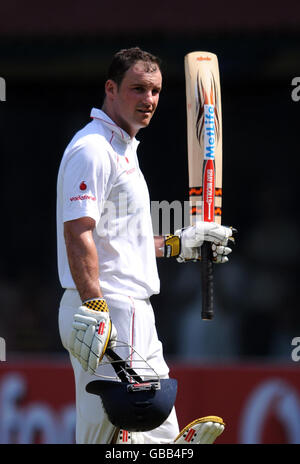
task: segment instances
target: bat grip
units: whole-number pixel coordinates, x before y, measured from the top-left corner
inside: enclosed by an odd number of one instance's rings
[[[213,302],[213,267],[211,245],[209,242],[204,242],[201,248],[201,254],[202,276],[202,311],[201,315],[202,319],[206,320],[210,320],[214,317]]]

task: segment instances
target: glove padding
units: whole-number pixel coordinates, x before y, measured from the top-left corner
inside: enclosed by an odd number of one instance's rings
[[[232,252],[232,248],[226,247],[220,245],[212,244],[211,246],[212,252],[213,262],[218,264],[223,263],[221,264],[228,262],[228,258],[227,256]],[[196,261],[201,261],[201,249],[200,247],[198,248],[188,248],[185,250],[185,254],[184,258],[182,253],[177,257],[177,261],[181,263],[183,262]]]
[[[222,418],[217,416],[208,416],[198,419],[187,425],[179,434],[174,441],[175,444],[183,444],[187,445],[196,444],[213,444],[217,437],[223,433],[225,426],[225,424]]]
[[[180,252],[176,260],[181,263],[184,262],[201,260],[201,247],[205,241],[211,242],[213,261],[216,263],[226,263],[228,260],[228,255],[232,252],[231,248],[227,246],[229,240],[234,241],[232,235],[235,230],[230,227],[226,227],[213,222],[198,221],[195,225],[182,229],[176,231],[174,234],[180,238],[181,246]]]
[[[70,336],[69,349],[73,356],[77,358],[84,370],[91,374],[94,374],[105,353],[107,346],[114,348],[117,337],[117,332],[111,321],[108,311],[97,311],[90,309],[85,306],[80,306],[77,313],[74,315],[73,324],[73,329]]]

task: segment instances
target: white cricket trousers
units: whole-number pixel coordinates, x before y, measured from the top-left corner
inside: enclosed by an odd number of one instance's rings
[[[168,378],[169,369],[163,357],[162,344],[158,339],[153,310],[149,300],[139,300],[124,296],[117,295],[105,295],[110,312],[111,319],[117,330],[118,340],[131,346],[125,348],[117,348],[116,351],[123,359],[127,356],[133,360],[133,368],[136,355],[129,347],[133,346],[137,353],[143,357],[156,372],[163,378]],[[69,352],[75,379],[76,405],[76,444],[110,444],[116,429],[110,422],[102,406],[100,397],[86,392],[85,387],[91,380],[99,380],[99,378],[84,371],[76,358]],[[62,343],[67,351],[72,328],[73,316],[81,304],[81,300],[77,291],[72,289],[67,289],[62,296],[59,311],[59,330]],[[138,434],[145,444],[160,444],[171,443],[180,432],[174,407],[171,414],[161,426],[151,431]],[[116,376],[110,365],[102,366],[100,365],[97,372],[103,375]],[[139,369],[138,373],[143,374]]]

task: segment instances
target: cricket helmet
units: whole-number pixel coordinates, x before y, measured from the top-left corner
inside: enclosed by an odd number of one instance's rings
[[[167,419],[175,403],[177,391],[177,380],[171,378],[165,379],[161,379],[149,365],[147,366],[152,370],[153,378],[146,378],[140,377],[132,367],[115,353],[112,349],[106,349],[106,356],[117,374],[116,380],[94,380],[88,383],[86,387],[86,392],[100,396],[105,411],[111,423],[117,427],[129,431],[142,432],[152,430],[158,427]]]
[[[96,380],[89,383],[86,387],[87,392],[95,394],[100,396],[105,410],[111,423],[119,428],[130,431],[142,432],[152,430],[160,426],[168,417],[174,405],[177,391],[177,380],[173,379],[160,379],[158,383],[156,380],[139,383],[122,382],[106,380]]]

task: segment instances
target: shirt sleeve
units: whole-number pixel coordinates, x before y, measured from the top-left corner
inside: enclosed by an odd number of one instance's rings
[[[73,146],[68,154],[65,166],[63,180],[63,222],[80,218],[81,217],[90,217],[94,219],[97,225],[100,218],[104,203],[109,191],[110,180],[112,173],[112,169],[108,152],[103,147],[101,143],[97,143],[92,139],[85,137]]]

